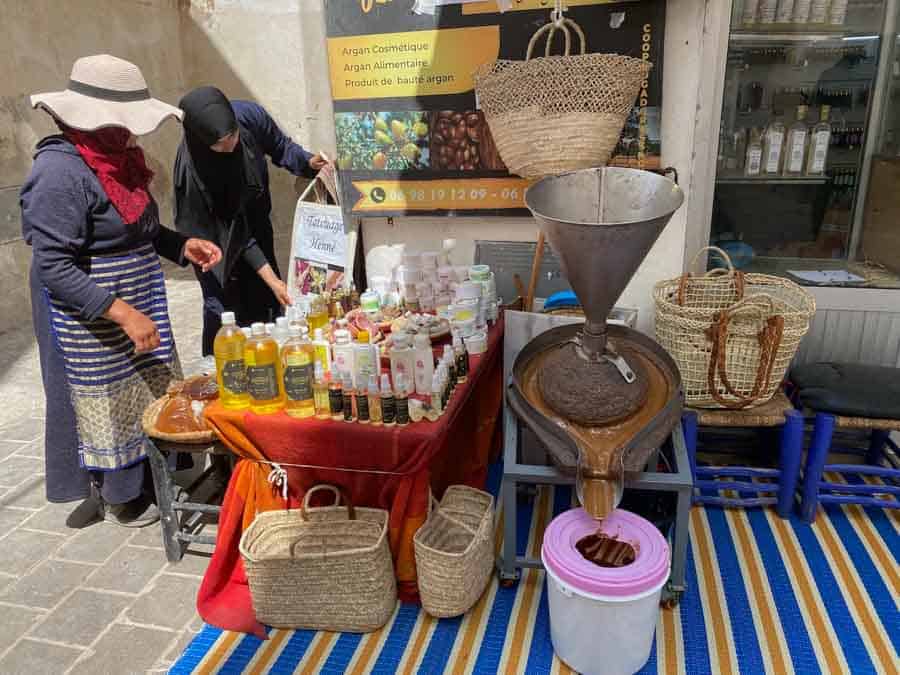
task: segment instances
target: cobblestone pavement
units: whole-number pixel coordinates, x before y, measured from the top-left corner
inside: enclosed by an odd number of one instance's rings
[[[67,529],[64,521],[76,504],[51,505],[45,501],[43,474],[44,403],[37,352],[25,306],[22,328],[0,337],[0,564],[0,673],[39,675],[165,672],[203,625],[195,611],[195,597],[212,548],[193,546],[179,564],[166,563],[158,524],[135,531],[100,522],[82,530]],[[176,339],[186,374],[199,371],[200,293],[192,272],[167,268],[170,309]]]

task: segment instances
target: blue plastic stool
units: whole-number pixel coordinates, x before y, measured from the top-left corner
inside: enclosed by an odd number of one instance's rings
[[[779,516],[786,519],[791,512],[800,471],[804,428],[803,417],[780,391],[768,403],[747,410],[685,409],[682,420],[689,459],[695,483],[694,503],[727,507],[750,507],[775,505]],[[756,429],[781,427],[780,442],[780,459],[778,468],[762,468],[743,466],[698,466],[696,460],[699,430],[704,427],[719,429]],[[739,492],[739,497],[724,497],[703,494],[703,490],[733,490]],[[752,482],[759,478],[774,479],[776,483]],[[725,482],[718,478],[729,478]]]
[[[882,465],[885,447],[890,447],[895,457],[900,453],[897,445],[890,437],[891,430],[900,430],[900,420],[852,417],[839,416],[826,411],[814,411],[813,431],[807,456],[802,485],[801,517],[811,524],[816,518],[818,503],[852,504],[882,508],[900,508],[900,467],[893,460],[890,468]],[[869,446],[865,454],[865,464],[826,464],[829,452],[847,449],[833,447],[834,430],[842,428],[871,430]],[[835,483],[823,480],[825,472],[879,477],[884,481],[883,485],[863,483],[857,484]],[[887,495],[891,499],[880,499],[876,495]]]

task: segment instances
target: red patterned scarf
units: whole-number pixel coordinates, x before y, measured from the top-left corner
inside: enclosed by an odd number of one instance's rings
[[[143,213],[150,201],[150,195],[147,189],[154,173],[146,166],[143,150],[136,146],[129,147],[130,131],[121,127],[112,127],[89,132],[62,127],[63,135],[75,146],[86,163],[97,176],[107,196],[126,224],[134,223]]]

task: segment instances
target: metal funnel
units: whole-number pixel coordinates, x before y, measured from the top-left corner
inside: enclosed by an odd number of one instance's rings
[[[541,179],[528,189],[525,200],[553,249],[560,258],[563,272],[581,303],[586,319],[581,346],[584,356],[597,359],[603,355],[606,345],[606,320],[613,306],[673,214],[683,204],[684,192],[673,180],[656,173],[628,168],[608,167],[581,170]]]

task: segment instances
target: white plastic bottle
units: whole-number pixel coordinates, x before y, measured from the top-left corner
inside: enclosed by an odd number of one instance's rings
[[[288,336],[289,323],[287,317],[277,317],[271,334],[278,344],[280,349],[287,342],[289,335]]]
[[[413,393],[414,387],[414,373],[415,369],[414,356],[414,351],[410,343],[409,336],[403,333],[399,333],[393,336],[393,345],[390,351],[391,375],[391,379],[394,384],[395,395],[397,392],[398,375],[404,375],[405,394]]]
[[[354,349],[349,331],[346,327],[346,321],[342,319],[339,324],[341,327],[334,331],[335,342],[333,348],[333,355],[334,363],[343,378],[346,374],[352,377],[354,365]]]
[[[432,383],[432,379],[434,371],[434,361],[430,337],[426,332],[420,332],[415,337],[414,342],[415,346],[414,351],[414,370],[415,392],[420,395],[427,396],[431,396]]]

